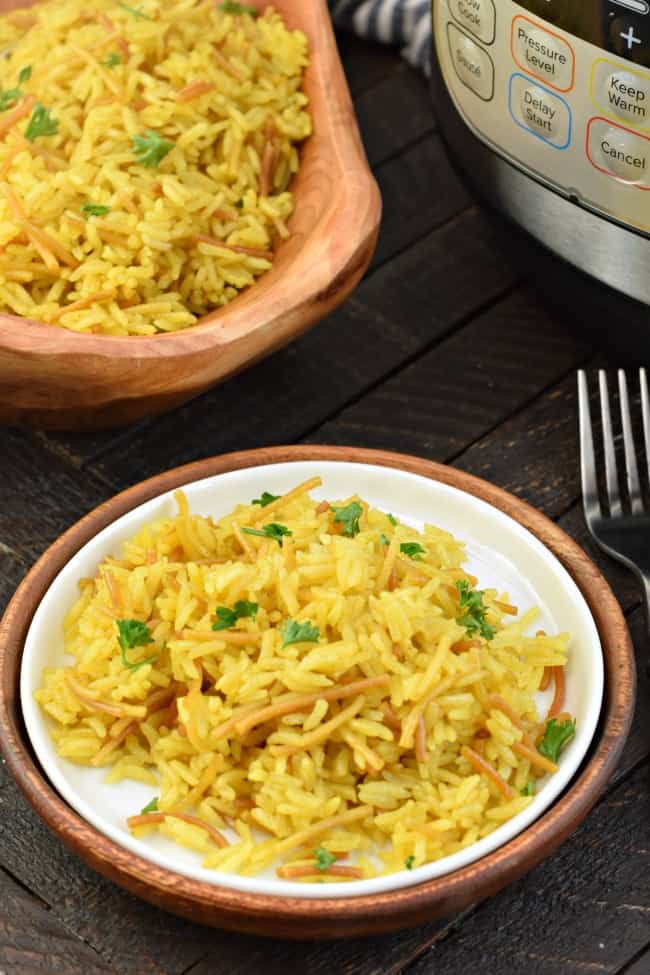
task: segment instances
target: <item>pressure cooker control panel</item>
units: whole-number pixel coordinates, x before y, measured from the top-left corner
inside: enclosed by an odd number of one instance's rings
[[[479,138],[516,165],[580,203],[645,232],[650,232],[650,2],[643,0],[497,0],[433,0],[433,12],[437,54],[445,82],[463,118]]]

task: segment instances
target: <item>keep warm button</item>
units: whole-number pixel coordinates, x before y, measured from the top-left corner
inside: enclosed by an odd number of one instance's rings
[[[588,124],[587,149],[589,159],[593,166],[606,174],[643,189],[650,189],[650,139],[600,118],[595,118]]]

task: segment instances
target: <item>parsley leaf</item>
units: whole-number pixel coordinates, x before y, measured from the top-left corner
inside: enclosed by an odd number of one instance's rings
[[[111,208],[110,206],[96,204],[89,202],[82,206],[81,212],[86,215],[86,219],[91,216],[95,216],[99,217],[104,216],[110,212]]]
[[[381,533],[380,538],[380,544],[383,546],[387,546],[391,543],[387,536],[383,533]]]
[[[547,723],[545,732],[541,742],[538,747],[539,753],[553,762],[557,763],[560,753],[566,745],[575,735],[576,723],[575,719],[568,719],[563,722],[558,722],[554,717]]]
[[[0,112],[6,111],[16,103],[20,98],[22,94],[21,90],[18,88],[4,90],[0,95]]]
[[[264,491],[260,498],[253,499],[252,504],[254,505],[258,505],[263,508],[267,506],[280,497],[272,494],[270,492]]]
[[[463,615],[457,618],[457,622],[466,629],[468,637],[477,633],[489,641],[495,636],[496,631],[494,627],[486,623],[485,617],[487,611],[483,604],[483,592],[471,590],[468,580],[459,580],[456,585],[460,598],[460,609],[466,611]]]
[[[318,871],[325,872],[336,860],[336,856],[324,848],[323,847],[319,847],[313,851],[316,863],[316,868]]]
[[[281,548],[283,545],[283,537],[293,535],[292,531],[282,525],[275,523],[270,523],[262,529],[258,529],[243,527],[242,531],[247,534],[256,536],[269,538],[277,541]]]
[[[150,802],[142,808],[140,815],[145,815],[149,813],[158,811],[158,797],[155,797],[150,800]]]
[[[339,523],[343,525],[343,535],[349,537],[353,537],[360,532],[359,521],[363,513],[363,508],[359,502],[353,501],[349,505],[341,507],[330,505],[330,509],[335,513],[334,522]]]
[[[534,780],[530,780],[526,785],[521,791],[521,795],[526,796],[531,796],[535,794]]]
[[[415,855],[410,855],[404,860],[404,865],[407,870],[412,870],[413,866],[415,862]]]
[[[241,618],[255,618],[259,607],[257,603],[250,602],[246,600],[241,600],[236,602],[233,610],[223,606],[218,607],[216,611],[217,620],[211,628],[215,631],[231,628]]]
[[[236,201],[234,205],[237,209],[243,209],[244,205],[244,203],[243,199],[239,199],[241,200]]]
[[[400,552],[405,555],[415,560],[420,561],[422,560],[422,555],[427,553],[424,547],[418,543],[414,542],[407,542],[400,545]]]
[[[282,626],[280,631],[283,639],[283,648],[291,644],[307,642],[317,642],[320,635],[319,628],[312,625],[311,621],[307,621],[302,623],[292,620],[286,620]]]
[[[147,168],[157,168],[161,162],[174,147],[174,143],[164,139],[159,134],[152,130],[146,130],[145,135],[134,135],[132,140],[134,154],[138,157],[136,161]]]
[[[393,526],[397,526],[398,522],[397,518],[393,515],[391,513],[387,513],[387,516],[389,520]]]
[[[219,5],[218,9],[225,13],[236,15],[248,14],[252,17],[259,17],[259,11],[254,7],[245,5],[234,0],[224,0]]]
[[[142,9],[142,5],[140,5],[136,8],[130,7],[126,3],[122,2],[118,2],[118,6],[130,14],[136,19],[151,20],[152,18],[145,14]]]
[[[24,83],[30,80],[32,73],[32,67],[33,66],[29,65],[21,69],[18,77],[18,81],[19,85]]]
[[[118,631],[118,642],[121,649],[121,656],[124,666],[134,672],[146,664],[152,663],[156,659],[157,655],[152,656],[136,663],[129,661],[127,655],[127,650],[140,646],[146,646],[152,642],[152,636],[148,626],[140,621],[131,619],[116,620]]]
[[[50,110],[38,102],[35,106],[25,133],[26,138],[33,143],[38,136],[52,136],[57,134],[59,129],[59,121],[51,117]]]
[[[121,63],[121,59],[120,55],[115,52],[109,52],[104,59],[101,60],[100,64],[107,67],[113,67],[118,65]]]

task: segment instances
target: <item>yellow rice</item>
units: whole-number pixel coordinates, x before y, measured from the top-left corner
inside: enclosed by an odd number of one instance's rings
[[[250,874],[280,863],[280,875],[335,882],[370,876],[416,866],[450,855],[486,836],[533,801],[521,791],[544,773],[515,750],[524,737],[536,743],[543,724],[534,702],[545,668],[566,664],[569,634],[527,636],[537,610],[508,616],[507,596],[488,589],[483,596],[494,638],[472,637],[459,622],[458,581],[479,584],[463,570],[464,545],[442,529],[427,525],[422,534],[364,503],[358,534],[347,538],[331,507],[308,496],[316,478],[265,507],[246,502],[218,521],[190,513],[184,494],[177,493],[179,513],[142,528],[115,558],[106,558],[94,578],[80,580],[80,597],[64,619],[65,650],[75,659],[71,667],[46,670],[36,698],[47,713],[59,754],[78,764],[109,766],[108,782],[130,778],[150,785],[160,813],[190,814],[200,822],[167,816],[134,830],[140,836],[153,829],[198,852],[207,867]],[[124,666],[117,640],[116,619],[136,619],[149,625],[152,643],[128,650],[129,664],[155,659],[132,670]],[[241,618],[227,629],[213,630],[218,607],[232,609],[240,599],[258,604],[257,616]],[[287,620],[309,622],[320,630],[316,641],[283,645],[281,630]],[[478,752],[508,787],[508,797],[466,759],[466,747]],[[345,857],[343,875],[313,868],[315,848]],[[281,541],[248,533],[278,523],[290,532]],[[425,550],[419,559],[403,554],[401,544],[416,542]],[[201,823],[222,832],[227,844],[220,846]],[[141,811],[124,808],[125,820]],[[354,498],[331,503],[343,507]]]
[[[84,333],[143,336],[186,328],[209,310],[226,304],[272,265],[274,242],[288,236],[287,221],[294,207],[288,185],[299,166],[298,146],[312,131],[301,83],[308,57],[306,36],[288,29],[270,6],[259,16],[230,13],[214,0],[133,0],[133,4],[95,0],[90,8],[81,0],[58,0],[0,16],[0,67],[0,93],[20,90],[0,108],[0,310]],[[151,132],[174,146],[156,167],[146,168],[134,151],[134,138]],[[39,103],[59,125],[55,134],[26,139],[29,124]],[[111,210],[94,216],[81,209],[88,203]],[[20,72],[31,67],[31,77],[18,84]]]

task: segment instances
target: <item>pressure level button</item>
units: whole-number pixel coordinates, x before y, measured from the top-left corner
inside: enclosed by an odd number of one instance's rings
[[[575,58],[571,45],[559,35],[545,29],[528,18],[520,15],[515,17],[512,24],[512,49],[514,58],[521,69],[534,76],[559,91],[568,91],[573,87],[575,71]]]
[[[494,42],[496,31],[496,12],[493,0],[449,0],[449,4],[452,14],[459,24],[484,43],[489,45]]]

